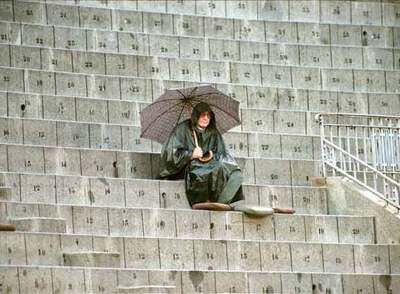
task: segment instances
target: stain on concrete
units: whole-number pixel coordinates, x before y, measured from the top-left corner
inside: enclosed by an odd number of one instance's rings
[[[389,290],[390,288],[390,284],[391,286],[392,279],[390,275],[382,275],[380,276],[379,277],[379,282],[383,285],[384,289]]]
[[[195,289],[203,282],[204,278],[204,274],[203,272],[195,271],[190,271],[189,273],[189,277]]]

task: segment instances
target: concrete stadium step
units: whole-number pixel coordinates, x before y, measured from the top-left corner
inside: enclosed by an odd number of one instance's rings
[[[91,123],[97,125],[109,124],[106,129],[107,134],[117,133],[117,138],[111,138],[111,144],[118,145],[118,133],[127,128],[132,128],[132,140],[138,136],[139,112],[147,104],[142,102],[126,101],[111,99],[79,98],[71,96],[55,96],[30,94],[17,92],[0,92],[0,102],[4,103],[0,111],[0,116],[14,120],[19,119],[44,119],[45,123],[50,124],[54,121],[69,123]],[[246,103],[242,105],[241,114],[242,121],[241,126],[235,127],[232,131],[239,131],[262,133],[277,133],[319,135],[319,126],[315,120],[315,115],[320,112],[297,109],[273,109],[274,105],[269,105],[269,108],[247,108]],[[338,97],[333,93],[332,99],[329,103],[338,104],[338,99],[342,103],[355,105],[351,112],[367,113],[366,108],[375,106],[377,102],[385,107],[375,107],[381,110],[375,112],[388,114],[387,108],[391,108],[395,112],[400,104],[399,95],[359,95],[351,97],[349,93],[344,93]],[[300,100],[305,99],[312,100],[316,103],[328,103],[321,92],[310,92],[304,96],[293,96],[288,92],[286,92],[287,97],[294,97]],[[11,131],[3,140],[8,138],[16,140]],[[341,118],[332,116],[332,122],[341,122]],[[34,142],[43,141],[47,142],[53,138],[39,139]],[[94,134],[98,133],[99,129],[94,129]],[[247,99],[245,92],[243,99]],[[118,130],[118,126],[122,127],[122,130]],[[18,131],[17,125],[14,132]],[[81,136],[86,136],[82,132]]]
[[[73,252],[69,252],[63,253],[63,265],[68,266],[76,267],[74,266],[87,267],[100,267],[115,268],[119,268],[121,264],[120,257],[120,253],[116,252],[98,252],[94,251],[82,252]]]
[[[268,110],[242,109],[242,131],[232,131],[223,135],[228,149],[238,157],[250,157],[296,159],[320,159],[320,137],[302,134],[298,135],[295,133],[314,133],[318,132],[315,120],[312,113],[305,112]],[[89,123],[69,121],[62,121],[55,119],[35,119],[0,117],[0,130],[4,135],[0,139],[0,143],[17,144],[22,144],[34,146],[55,147],[67,147],[84,148],[119,151],[134,151],[159,153],[161,149],[161,144],[140,138],[140,127],[103,123]],[[355,152],[356,140],[350,133],[350,144],[351,152]],[[372,153],[368,150],[368,157],[372,159]],[[284,124],[292,127],[283,129]],[[337,140],[335,129],[333,139]],[[359,137],[359,145],[363,139]],[[341,143],[345,149],[347,144]],[[310,127],[311,122],[314,126]]]
[[[92,141],[93,147],[104,148],[151,148],[151,143],[139,137],[141,127],[131,125],[137,118],[139,109],[143,108],[144,104],[134,102],[83,98],[52,96],[41,96],[17,93],[3,92],[0,95],[0,102],[4,103],[4,108],[0,110],[1,120],[4,130],[2,141],[15,142],[22,142],[22,136],[27,137],[27,143],[31,142],[37,144],[55,144],[55,135],[44,138],[35,138],[31,133],[27,135],[22,132],[21,127],[24,122],[32,121],[31,128],[42,127],[45,133],[53,132],[58,128],[65,127],[65,132],[57,144],[69,144],[73,146],[81,145],[89,147],[88,142]],[[249,143],[244,142],[245,147],[249,144],[257,144],[257,139],[262,142],[274,134],[287,133],[283,135],[307,134],[311,136],[319,134],[319,127],[314,116],[319,112],[305,111],[242,108],[240,112],[242,121],[241,126],[236,127],[224,136],[228,138],[230,133],[248,133]],[[381,103],[397,109],[396,105],[400,105],[398,95],[391,102],[383,98],[375,97]],[[108,115],[124,117],[124,105],[133,111],[128,115],[129,120],[106,119]],[[91,109],[98,113],[105,113],[95,117],[84,118],[86,113],[89,115]],[[160,150],[160,144],[152,142],[155,150]],[[108,141],[96,139],[101,133]],[[126,137],[134,143],[126,141],[121,142],[121,136]],[[340,119],[334,118],[333,123],[341,123]],[[368,104],[367,99],[363,99],[366,104],[374,105],[371,100]],[[63,115],[58,114],[60,108]],[[92,133],[89,137],[89,128]],[[260,138],[251,138],[258,135]],[[55,108],[54,103],[60,107]],[[69,138],[72,143],[67,143]],[[5,105],[9,105],[7,110]],[[80,133],[78,128],[82,129]]]
[[[0,202],[0,211],[6,211],[5,215],[17,225],[26,220],[32,222],[38,218],[38,211],[45,211],[46,215],[54,217],[48,221],[57,222],[53,228],[48,226],[46,222],[39,230],[33,226],[17,227],[17,231],[22,231],[77,234],[93,234],[117,237],[156,237],[160,238],[169,237],[201,239],[236,240],[299,241],[306,242],[375,244],[374,217],[368,216],[322,215],[307,215],[297,214],[293,215],[277,214],[262,218],[249,217],[240,212],[221,212],[178,209],[151,209],[147,208],[139,209],[57,205],[42,205],[22,203],[8,203]],[[16,218],[21,218],[20,222],[14,222]],[[63,217],[64,219],[56,219],[55,217]]]
[[[166,88],[181,88],[195,86],[199,84],[185,81],[160,80],[147,78],[126,77],[95,75],[84,75],[86,82],[80,80],[80,83],[84,82],[87,92],[81,89],[74,88],[65,89],[64,81],[59,80],[57,96],[42,91],[38,88],[23,89],[18,85],[17,89],[1,89],[0,98],[4,106],[0,109],[3,116],[7,115],[16,117],[57,119],[62,120],[76,120],[75,114],[68,111],[73,100],[82,103],[97,100],[83,100],[78,98],[88,98],[102,100],[111,100],[125,102],[150,103],[159,97]],[[216,88],[230,96],[240,101],[242,108],[293,110],[298,110],[316,112],[327,112],[396,115],[399,104],[398,95],[381,93],[357,93],[320,90],[313,90],[290,88],[228,84],[220,83],[212,83]],[[62,103],[65,109],[63,113],[54,107],[52,111],[47,110],[51,105],[50,101],[56,100],[59,105],[61,99],[66,100]],[[69,73],[66,77],[71,82],[76,83],[74,75]],[[9,109],[8,113],[6,108],[8,99]],[[38,76],[36,80],[40,81],[42,77]],[[48,111],[42,112],[42,106]],[[92,121],[96,122],[95,118],[92,114]],[[37,73],[31,72],[34,77]],[[16,84],[20,83],[15,79]],[[35,93],[25,93],[31,91]]]
[[[0,139],[2,143],[24,144],[49,147],[67,147],[84,148],[119,151],[161,152],[161,144],[140,137],[140,127],[127,126],[115,124],[104,124],[42,119],[32,119],[0,117],[0,131],[8,135]],[[230,132],[223,135],[227,149],[231,151],[233,155],[238,156],[268,158],[299,159],[320,159],[320,138],[315,136],[289,134],[250,132]]]
[[[295,272],[355,273],[376,274],[398,274],[399,245],[389,245],[318,243],[292,242],[248,241],[233,241],[189,239],[109,237],[88,235],[3,232],[0,241],[2,251],[0,265],[26,265],[37,266],[42,265],[61,266],[63,262],[62,253],[75,252],[118,252],[120,256],[120,267],[130,269],[197,270],[261,271],[266,272],[276,271]]]
[[[5,144],[0,144],[0,172],[43,173],[62,175],[109,177],[122,179],[129,178],[152,179],[159,177],[159,153],[147,153],[116,151],[109,151],[71,148],[41,147],[35,147],[27,145]],[[262,184],[304,186],[309,186],[313,177],[321,176],[320,161],[298,160],[264,159],[248,157],[237,158],[238,163],[242,170],[245,184]],[[12,158],[13,160],[6,160]]]
[[[17,44],[11,40],[0,45],[2,56],[0,64],[10,66],[10,61],[12,66],[47,69],[51,68],[71,72],[73,64],[85,72],[93,70],[80,67],[80,59],[88,60],[94,53],[103,54],[109,54],[134,55],[217,61],[246,62],[258,64],[302,66],[318,66],[325,68],[348,69],[349,65],[341,60],[344,53],[354,58],[351,68],[356,69],[394,69],[393,58],[396,48],[386,44],[380,44],[383,48],[359,46],[300,44],[285,44],[266,41],[256,42],[252,41],[208,38],[194,36],[190,37],[182,37],[171,35],[161,35],[145,33],[134,33],[91,30],[69,28],[69,34],[58,36],[65,28],[47,26],[24,25],[20,29],[24,35],[22,39],[17,39],[23,44]],[[40,53],[39,59],[29,61],[20,58],[21,54],[27,57],[36,55]],[[63,65],[51,61],[55,57],[64,55]],[[20,24],[14,23],[0,22],[0,25],[17,28]],[[382,64],[372,62],[375,55],[382,57]],[[81,48],[70,49],[70,42],[81,44]],[[312,60],[306,52],[312,52],[316,58]],[[247,53],[249,49],[255,51],[253,56]],[[70,39],[71,35],[78,37],[78,40]],[[143,41],[139,43],[133,39],[139,38]],[[66,55],[66,49],[71,51],[71,55]],[[57,40],[53,40],[53,33],[57,36]],[[37,43],[38,39],[42,40],[43,44]],[[3,32],[8,35],[5,27]],[[198,49],[195,54],[192,49]],[[24,36],[27,31],[29,36]]]
[[[106,117],[112,115],[122,117],[125,112],[120,101],[110,100],[111,101],[95,100],[103,105],[98,108],[89,105],[91,99],[83,98],[78,100],[85,101],[81,106],[79,101],[77,108],[86,105],[85,110],[76,111],[75,98],[71,97],[69,107],[63,106],[64,111],[70,113],[64,118],[59,118],[56,114],[52,117],[42,119],[41,115],[36,118],[10,117],[0,115],[0,128],[4,134],[0,140],[3,143],[49,146],[77,147],[103,149],[136,149],[140,151],[149,150],[160,151],[161,145],[155,142],[140,138],[140,126],[128,125],[124,122],[109,121]],[[319,126],[315,119],[315,112],[286,110],[250,109],[244,107],[241,111],[242,124],[224,135],[228,148],[234,152],[241,152],[238,154],[268,157],[300,156],[317,157],[312,153],[318,154],[319,137],[315,136],[319,131]],[[102,108],[105,112],[104,118],[96,122],[82,120],[84,113],[94,109],[98,110]],[[54,109],[54,98],[64,105],[61,98],[51,97],[44,106],[47,117]],[[137,120],[139,116],[139,104],[129,102],[137,108],[131,120]],[[18,111],[26,102],[26,100],[8,112]],[[333,117],[332,123],[340,123],[340,117]],[[306,150],[302,151],[301,146],[293,147],[295,143],[305,145]],[[35,106],[42,108],[41,102]],[[354,139],[352,138],[352,148],[354,148]],[[336,139],[336,130],[332,132]],[[79,118],[74,118],[77,111]],[[7,103],[5,95],[3,103]],[[110,101],[117,104],[112,106]],[[8,111],[4,108],[4,114]]]
[[[66,220],[62,218],[41,217],[33,216],[21,218],[13,218],[9,216],[10,222],[16,226],[16,231],[36,232],[59,233],[66,233],[67,231]]]
[[[157,208],[186,209],[190,208],[186,197],[184,184],[183,180],[174,181],[139,179],[119,179],[103,177],[73,176],[62,176],[53,174],[33,173],[0,173],[0,182],[13,188],[8,201],[44,204],[89,205],[114,207],[139,208]],[[273,207],[293,207],[297,213],[310,214],[328,214],[328,197],[326,188],[309,186],[288,186],[244,184],[243,190],[246,201],[249,204]],[[42,213],[46,208],[34,210]]]
[[[48,125],[46,131],[49,132],[56,128],[54,121],[59,121],[61,125],[74,122],[81,123],[92,123],[96,124],[107,125],[106,131],[112,141],[108,144],[120,145],[122,143],[117,141],[117,136],[121,137],[121,126],[125,132],[128,130],[135,133],[131,135],[133,140],[137,134],[140,123],[139,113],[147,104],[129,101],[97,99],[87,98],[77,98],[70,96],[35,96],[36,102],[32,101],[32,107],[36,113],[31,119],[40,119],[44,118],[43,122],[37,122],[37,124],[44,124]],[[310,135],[315,135],[319,134],[319,126],[315,119],[316,112],[297,110],[265,109],[260,109],[242,108],[240,112],[242,124],[232,129],[232,131],[242,131],[247,132]],[[26,106],[31,104],[25,99],[21,100],[27,93],[21,95],[16,93],[14,103],[9,103],[13,108],[8,111],[15,114],[9,116],[8,120],[13,120],[24,119]],[[56,138],[54,137],[36,138],[33,142],[54,143]],[[18,131],[18,124],[15,130],[9,131],[9,136],[4,136],[4,140],[22,140],[18,138],[13,138],[14,133]],[[7,117],[7,110],[4,108],[3,120]],[[38,114],[38,107],[44,111],[44,114]],[[93,130],[95,135],[101,131],[98,128]],[[6,97],[1,95],[0,97],[6,104]],[[84,131],[79,136],[85,136]],[[114,133],[116,138],[110,136]]]
[[[39,94],[52,95],[66,95],[87,96],[87,91],[85,77],[99,78],[103,76],[110,77],[136,77],[160,80],[172,80],[178,82],[183,81],[206,84],[210,83],[244,85],[262,87],[292,88],[302,90],[312,90],[339,91],[357,93],[399,93],[399,87],[395,82],[398,74],[396,70],[376,69],[363,70],[359,69],[346,69],[259,64],[239,62],[227,62],[205,61],[160,57],[114,54],[86,53],[88,62],[102,68],[89,72],[76,68],[74,73],[62,71],[53,71],[29,68],[29,64],[16,65],[12,67],[6,66],[1,66],[0,73],[8,78],[1,81],[0,90],[5,91],[24,91],[23,72],[31,80],[26,81],[27,91]],[[373,84],[365,82],[366,78],[373,79]],[[55,78],[57,82],[57,90],[54,82]],[[86,63],[81,60],[83,68]]]
[[[315,42],[308,42],[308,31],[300,36],[291,40],[276,39],[272,36],[259,40],[238,39],[229,35],[212,35],[207,38],[203,36],[193,35],[179,36],[173,33],[148,32],[130,32],[51,25],[23,24],[16,22],[0,22],[3,27],[0,31],[3,36],[0,43],[5,44],[57,50],[84,51],[110,53],[123,53],[169,57],[200,59],[210,59],[218,61],[242,61],[269,64],[303,65],[320,66],[333,66],[341,68],[381,68],[392,69],[394,65],[387,62],[380,64],[374,62],[369,65],[364,63],[372,60],[370,54],[374,52],[388,60],[391,58],[386,53],[400,46],[399,39],[397,35],[398,29],[394,28],[364,27],[363,32],[367,35],[380,34],[381,43],[364,37],[361,44],[362,33],[358,26],[333,26],[334,33],[343,30],[349,34],[347,43],[330,42],[319,43],[317,37]],[[354,59],[350,65],[343,60],[331,62],[331,57],[335,59],[346,51]],[[316,54],[320,58],[313,60],[303,54],[306,50]],[[317,31],[320,27],[302,24],[299,29],[310,27]],[[280,29],[274,26],[269,29],[278,33]],[[329,33],[324,30],[330,26],[322,26],[322,34]],[[355,56],[363,51],[366,56]],[[296,29],[296,25],[291,24],[292,29]],[[252,49],[254,54],[249,53]],[[279,53],[283,52],[282,58]],[[395,36],[391,35],[393,30]],[[328,50],[331,46],[332,52]]]
[[[231,0],[225,9],[225,1],[214,1],[210,4],[205,1],[197,1],[197,10],[193,2],[188,1],[177,4],[171,4],[167,1],[144,1],[140,0],[135,8],[135,2],[124,2],[120,4],[112,1],[107,5],[99,4],[87,6],[82,4],[76,6],[65,5],[69,2],[60,1],[56,3],[35,3],[18,1],[13,8],[11,4],[3,4],[3,9],[9,13],[1,14],[1,20],[10,21],[14,20],[23,23],[46,24],[110,30],[149,32],[176,34],[184,36],[191,35],[204,36],[206,31],[210,36],[230,36],[231,38],[244,39],[256,41],[263,40],[270,35],[275,26],[283,27],[291,32],[290,36],[282,35],[276,36],[287,42],[297,42],[292,30],[298,29],[302,37],[299,41],[326,43],[331,41],[329,28],[342,27],[352,27],[356,30],[361,29],[361,25],[372,25],[379,26],[383,24],[389,26],[398,26],[395,17],[395,12],[399,5],[384,2],[383,7],[377,3],[367,2],[357,2],[347,3],[332,4],[321,1],[323,17],[319,17],[319,3],[306,1],[301,3],[290,3],[290,9],[288,3],[269,3],[265,5],[252,1],[240,2],[240,6]],[[323,36],[307,35],[307,31],[314,27],[316,22],[319,26]],[[28,7],[31,12],[29,15],[17,12],[24,7]],[[352,37],[353,41],[361,43],[361,36]],[[338,19],[337,11],[342,11],[343,15]],[[365,14],[360,13],[361,8],[365,10]],[[223,28],[213,28],[217,24]],[[324,22],[328,19],[327,24],[319,24]],[[160,3],[164,6],[154,6]],[[336,41],[343,42],[342,38]]]
[[[400,56],[400,4],[392,1],[247,1],[185,1],[37,0],[3,0],[0,5],[0,224],[19,224],[16,232],[0,232],[0,293],[123,293],[127,292],[208,293],[292,293],[387,294],[400,292],[400,246],[381,223],[380,213],[372,209],[358,215],[342,215],[337,207],[342,198],[325,185],[313,187],[321,175],[319,144],[319,127],[313,117],[321,112],[398,115],[400,107],[400,67],[397,61]],[[293,207],[298,214],[252,219],[239,212],[192,211],[188,205],[183,181],[158,181],[160,145],[139,139],[139,112],[167,89],[197,86],[204,83],[210,84],[241,102],[241,125],[224,135],[228,148],[236,155],[245,179],[243,188],[247,203],[274,207]]]
[[[75,121],[78,122],[108,124],[130,127],[136,127],[131,131],[135,131],[140,124],[139,112],[145,107],[145,103],[140,103],[129,101],[81,98],[77,98],[70,96],[43,96],[43,104],[38,99],[41,97],[36,97],[36,107],[43,107],[44,111],[44,119],[49,120],[57,120],[69,122]],[[241,109],[242,124],[232,129],[234,131],[292,134],[305,135],[314,135],[319,134],[319,126],[315,119],[316,112],[290,110],[270,109],[255,109],[245,108]],[[18,109],[25,109],[26,100],[19,105],[14,106],[17,113],[23,114]],[[43,141],[48,143],[56,138],[48,137],[35,139],[35,142]],[[114,128],[114,132],[119,133],[118,126],[109,126],[109,134]],[[113,144],[122,144],[114,139]],[[49,126],[47,132],[51,132],[51,126]],[[5,97],[0,96],[0,99],[5,99]],[[37,114],[37,119],[42,118]],[[48,121],[47,124],[52,124]]]
[[[398,86],[395,82],[397,73],[391,69],[379,68],[366,70],[360,69],[345,69],[281,65],[269,65],[244,62],[223,62],[138,55],[130,55],[106,53],[93,53],[87,52],[83,53],[73,73],[66,71],[62,68],[55,68],[55,70],[41,70],[43,69],[54,69],[46,59],[43,65],[33,67],[29,62],[13,63],[13,67],[9,67],[9,54],[3,45],[3,53],[6,57],[2,59],[6,66],[1,66],[1,73],[9,78],[0,84],[2,90],[25,91],[21,81],[24,70],[30,80],[26,82],[28,91],[40,94],[55,95],[66,95],[70,94],[80,96],[87,96],[86,82],[82,77],[99,77],[104,75],[108,77],[138,77],[152,79],[183,81],[198,83],[231,83],[243,85],[333,91],[339,91],[359,93],[395,93],[399,91]],[[93,65],[90,70],[81,70],[88,62]],[[35,49],[41,51],[37,48],[33,48],[27,55],[31,54],[30,61],[34,57]],[[36,83],[35,78],[42,76],[42,83]],[[374,80],[373,84],[365,82],[365,77]],[[74,86],[68,88],[67,83],[74,81]],[[55,88],[54,77],[57,81],[58,89]],[[155,72],[151,68],[158,68]],[[171,67],[177,70],[170,71]],[[64,63],[69,61],[65,58]]]
[[[158,285],[166,287],[175,287],[170,293],[234,293],[269,293],[283,294],[292,293],[333,293],[337,294],[356,293],[385,294],[400,292],[400,276],[396,274],[388,275],[344,274],[306,273],[278,273],[207,271],[194,271],[130,270],[107,268],[50,267],[46,266],[31,267],[27,266],[0,267],[0,283],[4,289],[12,293],[28,293],[33,289],[40,289],[41,293],[64,293],[70,291],[77,293],[113,293],[116,289],[126,287],[140,287],[154,285]]]

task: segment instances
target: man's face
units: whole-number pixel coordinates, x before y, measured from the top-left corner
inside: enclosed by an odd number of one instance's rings
[[[205,128],[209,125],[211,116],[209,112],[202,112],[199,117],[198,123],[199,127],[204,128]]]

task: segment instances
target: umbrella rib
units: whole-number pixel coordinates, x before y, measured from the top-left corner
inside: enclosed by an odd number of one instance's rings
[[[166,113],[176,107],[180,105],[179,104],[175,104],[162,113],[151,122],[142,132],[143,135],[156,121]],[[182,98],[169,98],[171,99],[159,100],[161,101],[156,101],[149,105],[150,106],[154,105],[157,103],[158,103],[170,100],[175,100],[182,101]],[[179,120],[183,111],[184,107],[183,106],[179,117]],[[177,91],[184,97],[185,97],[178,89]],[[193,93],[193,92],[196,88],[193,89],[191,93]]]
[[[166,110],[163,112],[150,123],[142,132],[143,135],[154,123],[166,113],[174,108],[175,108],[179,105],[178,104],[174,104],[174,105],[170,107]]]
[[[176,125],[178,124],[182,115],[184,108],[184,106],[182,106],[182,108],[177,120],[175,124]],[[199,87],[194,87],[192,91],[191,91],[189,96],[187,97],[191,97],[192,93]],[[180,94],[186,98],[181,92],[180,90],[177,90]],[[191,105],[192,107],[194,106],[192,105]]]
[[[182,95],[183,98],[188,98],[179,90],[181,89],[176,89],[177,92]],[[181,99],[180,97],[179,99]]]
[[[193,97],[192,99],[196,99],[195,98],[204,96],[214,94],[218,94],[214,92],[210,93],[209,92],[207,93],[199,94]]]
[[[194,91],[198,89],[198,87],[194,87],[190,93],[188,97],[191,97]]]
[[[183,99],[181,98],[167,98],[169,99],[158,100],[153,102],[145,107],[144,109],[150,106],[152,106],[159,103],[166,102],[173,100],[177,100],[181,101]]]
[[[177,120],[175,124],[174,130],[175,128],[178,124],[181,117],[184,109],[186,107],[182,106],[182,108]],[[173,130],[172,129],[170,133],[172,133]]]
[[[182,100],[182,98],[167,98],[169,99],[157,100],[155,101],[150,104],[143,109],[145,109],[150,106],[160,103],[172,100]],[[204,95],[216,94],[214,93],[203,93],[205,94],[200,94],[195,97],[197,97],[206,96]],[[186,98],[179,90],[175,90],[178,92],[184,97]],[[192,94],[194,90],[193,90],[190,95]],[[190,97],[189,95],[188,97]]]

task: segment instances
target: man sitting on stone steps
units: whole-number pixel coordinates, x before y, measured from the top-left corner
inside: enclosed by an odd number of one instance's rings
[[[242,189],[242,183],[243,179],[241,171],[235,160],[226,149],[221,135],[216,127],[215,116],[208,104],[201,102],[194,107],[191,118],[178,124],[163,147],[161,153],[161,168],[160,177],[164,179],[184,179],[187,198],[193,209],[228,211],[232,210],[239,211],[255,216],[269,215],[275,212],[280,213],[294,213],[293,208],[270,208],[245,204]]]

